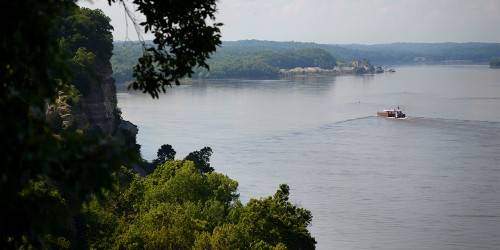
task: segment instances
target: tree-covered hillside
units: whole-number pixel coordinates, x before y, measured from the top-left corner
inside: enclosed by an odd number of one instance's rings
[[[472,43],[399,43],[371,45],[344,45],[345,48],[370,53],[371,56],[366,55],[375,63],[380,64],[443,64],[486,64],[494,58],[500,56],[500,43]]]
[[[354,60],[367,59],[375,65],[430,64],[485,64],[500,56],[500,43],[401,43],[370,45],[351,44],[347,45],[341,45],[294,42],[283,42],[252,40],[244,40],[242,41],[225,41],[211,57],[208,61],[210,72],[205,69],[200,69],[195,71],[193,78],[274,78],[280,75],[279,69],[289,69],[297,67],[318,67],[330,70],[338,62],[349,62]],[[142,52],[139,44],[131,42],[115,42],[115,48],[112,60],[114,75],[118,83],[131,81],[133,62]]]
[[[143,48],[141,43],[137,41],[136,42],[129,41],[125,42],[114,42],[113,56],[112,56],[110,61],[112,65],[113,71],[113,77],[117,83],[120,83],[132,81],[133,69],[137,62],[137,59],[141,56],[143,52]]]
[[[317,67],[327,69],[331,69],[337,65],[336,60],[329,52],[319,48],[302,47],[294,48],[265,48],[259,49],[253,48],[246,50],[241,47],[226,46],[222,46],[211,57],[207,62],[210,67],[210,71],[203,68],[196,69],[193,78],[197,79],[218,78],[275,78],[280,76],[280,69],[292,69],[298,67]],[[129,42],[115,42],[114,56],[111,61],[113,65],[114,76],[117,82],[127,82],[132,80],[132,69],[135,60],[142,52],[140,44]]]
[[[344,61],[358,60],[362,58],[368,58],[373,64],[380,65],[410,64],[419,63],[439,64],[446,63],[454,63],[449,60],[486,64],[500,55],[500,43],[399,43],[368,45],[354,44],[325,44],[294,42],[282,42],[251,40],[223,42],[223,48],[234,48],[243,51],[273,50],[282,49],[320,48],[330,53],[339,60]]]
[[[236,49],[228,48],[221,48],[208,62],[211,71],[204,69],[196,71],[194,78],[275,78],[280,76],[280,69],[291,69],[299,67],[303,68],[308,67],[317,67],[325,69],[331,69],[337,65],[336,60],[332,55],[324,50],[316,48],[307,48],[292,50],[271,50],[251,51],[247,52]]]

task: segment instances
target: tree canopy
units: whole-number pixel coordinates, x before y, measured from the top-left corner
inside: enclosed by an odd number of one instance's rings
[[[274,196],[250,200],[246,206],[241,203],[237,191],[238,183],[226,176],[217,172],[201,173],[193,161],[186,160],[170,160],[157,167],[153,173],[143,178],[124,169],[116,180],[115,188],[102,199],[94,199],[84,207],[84,235],[91,236],[79,243],[87,248],[164,249],[296,249],[314,249],[316,242],[307,229],[313,217],[310,212],[289,202],[289,187],[283,183]]]

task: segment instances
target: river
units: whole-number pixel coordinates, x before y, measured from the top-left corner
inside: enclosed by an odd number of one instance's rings
[[[500,70],[481,66],[405,66],[396,68],[396,72],[372,75],[327,77],[264,81],[224,80],[198,81],[167,89],[167,93],[155,101],[146,95],[126,91],[123,87],[118,87],[118,104],[123,113],[123,117],[139,126],[138,142],[142,145],[142,156],[149,160],[155,158],[157,149],[164,144],[171,144],[177,152],[177,158],[182,158],[192,151],[208,146],[214,150],[210,165],[238,182],[242,201],[274,194],[281,182],[291,186],[291,201],[312,211],[314,218],[310,230],[318,242],[317,249],[497,249],[500,245]],[[374,117],[376,111],[400,106],[409,119],[399,120]]]

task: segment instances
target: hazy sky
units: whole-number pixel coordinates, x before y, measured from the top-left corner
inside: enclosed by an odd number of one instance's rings
[[[353,43],[370,44],[400,42],[500,42],[500,0],[219,0],[218,7],[217,21],[225,24],[222,28],[222,41],[229,41],[251,39],[282,41],[294,41],[324,43],[329,44],[348,44]],[[115,40],[127,40],[125,15],[122,6],[115,4],[110,8],[105,0],[94,0],[92,4],[89,0],[80,0],[78,5],[93,8],[101,8],[112,20],[112,24],[115,29],[113,33]],[[134,29],[131,25],[128,29],[128,40],[138,40]],[[145,35],[146,40],[153,36]],[[132,5],[128,4],[132,10]]]

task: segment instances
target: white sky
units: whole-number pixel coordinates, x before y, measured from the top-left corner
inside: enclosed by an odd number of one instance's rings
[[[223,41],[231,41],[249,39],[280,41],[291,41],[312,42],[330,44],[348,44],[352,43],[369,44],[403,42],[500,42],[500,0],[306,0],[219,0],[218,7],[217,22],[225,23],[221,29]],[[78,5],[91,8],[100,8],[111,18],[114,29],[113,35],[115,40],[138,40],[133,27],[128,26],[128,37],[123,7],[116,3],[109,8],[106,0],[80,0]],[[145,34],[144,38],[151,39],[152,37]],[[132,10],[132,5],[128,4]]]

